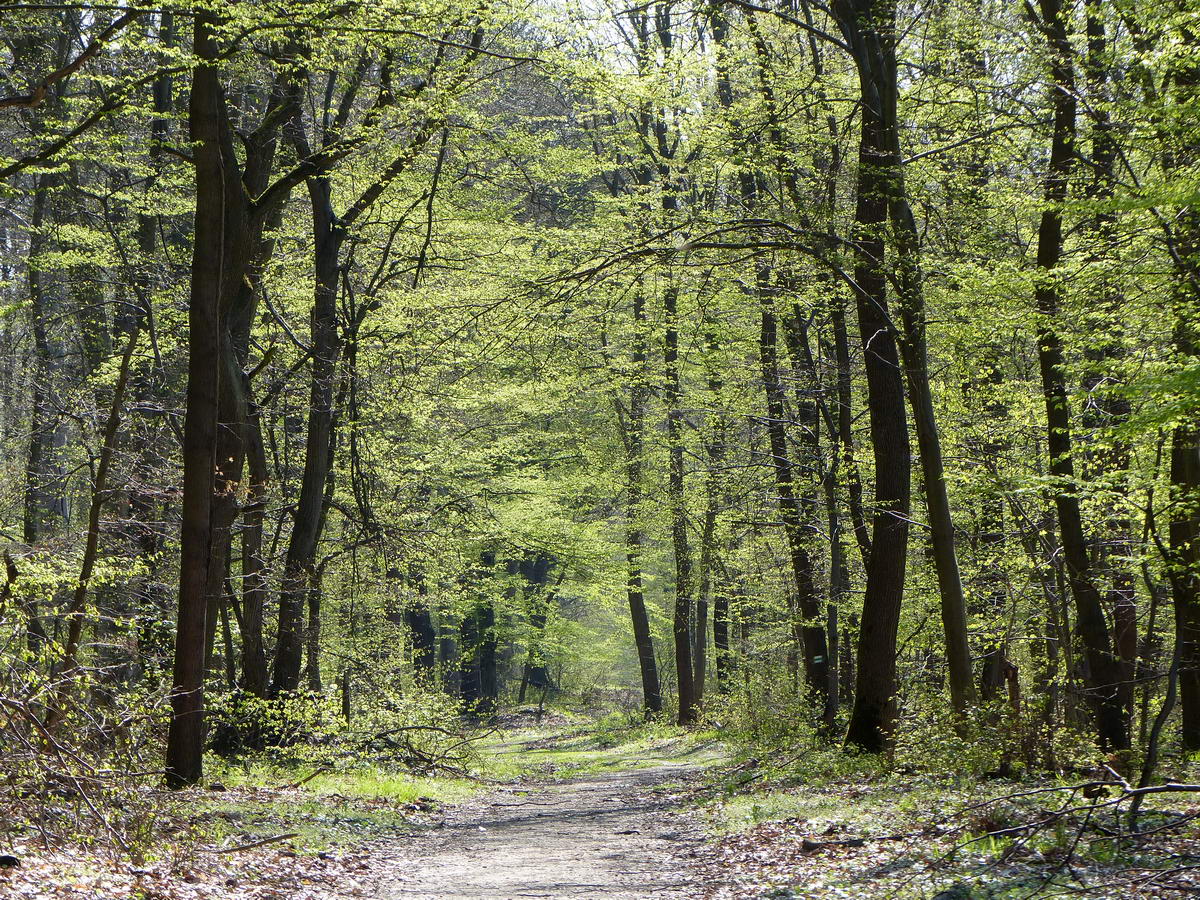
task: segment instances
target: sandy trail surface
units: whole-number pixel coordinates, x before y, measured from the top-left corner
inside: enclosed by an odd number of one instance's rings
[[[491,900],[518,898],[696,898],[706,896],[685,858],[704,835],[695,810],[682,807],[678,795],[683,783],[697,777],[697,767],[683,764],[663,764],[649,768],[582,777],[547,786],[515,787],[447,810],[445,821],[399,850],[389,869],[389,883],[380,887],[380,900],[415,900],[419,898],[487,898]]]

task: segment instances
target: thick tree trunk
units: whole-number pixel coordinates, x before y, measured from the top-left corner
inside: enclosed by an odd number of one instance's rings
[[[888,310],[887,278],[883,260],[883,232],[888,216],[889,183],[901,165],[887,127],[895,125],[896,83],[894,39],[895,8],[890,0],[838,0],[833,11],[856,62],[862,105],[862,132],[859,139],[857,204],[854,213],[854,296],[858,310],[858,330],[862,342],[875,462],[875,515],[871,525],[871,552],[866,572],[866,591],[858,637],[858,659],[853,706],[845,742],[874,753],[892,743],[896,711],[896,632],[899,628],[908,548],[908,519],[911,509],[911,462],[900,359]]]
[[[895,123],[897,77],[893,41],[895,9],[890,0],[837,0],[832,8],[843,35],[850,47],[858,70],[862,102],[858,184],[853,241],[855,253],[855,296],[868,385],[868,405],[875,462],[875,511],[859,640],[854,703],[845,741],[873,753],[884,749],[891,741],[895,726],[897,689],[896,641],[904,588],[911,495],[910,454],[902,373],[888,306],[883,235],[887,219],[890,182],[900,166],[888,128]]]
[[[204,737],[203,703],[204,651],[214,475],[220,364],[220,299],[225,270],[225,220],[228,207],[220,144],[222,96],[215,66],[214,16],[201,12],[195,19],[194,52],[202,64],[194,70],[189,107],[189,121],[196,172],[196,206],[189,314],[189,355],[183,454],[184,471],[179,600],[171,699],[172,711],[166,754],[167,782],[174,788],[195,783],[201,778]]]

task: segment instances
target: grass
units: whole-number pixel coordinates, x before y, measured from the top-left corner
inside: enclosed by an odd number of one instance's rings
[[[322,771],[316,766],[306,768],[293,765],[284,765],[264,759],[252,759],[231,766],[215,760],[209,767],[210,783],[215,782],[230,788],[246,787],[259,788],[264,787],[283,788],[304,781],[297,789],[307,794],[332,795],[369,800],[385,800],[400,803],[413,803],[424,800],[446,803],[458,802],[480,792],[485,786],[473,779],[444,776],[422,776],[365,763],[361,763],[334,771]]]
[[[470,778],[422,776],[366,763],[332,771],[282,764],[265,759],[253,759],[230,765],[214,759],[209,768],[208,789],[189,797],[189,820],[207,833],[206,841],[216,844],[246,843],[284,833],[296,832],[289,844],[299,852],[312,853],[355,846],[369,840],[396,836],[426,825],[430,812],[440,805],[461,802],[488,789],[486,782]]]
[[[575,724],[564,729],[533,728],[494,734],[486,739],[479,748],[486,774],[491,778],[508,780],[575,777],[663,765],[706,765],[724,757],[716,731],[690,731],[659,723],[632,723],[616,715],[596,722]]]

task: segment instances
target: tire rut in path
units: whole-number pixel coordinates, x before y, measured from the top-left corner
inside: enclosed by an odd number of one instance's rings
[[[637,900],[644,898],[695,898],[703,895],[685,863],[674,854],[701,841],[703,833],[694,813],[681,808],[664,785],[697,774],[693,766],[666,765],[653,768],[580,778],[540,788],[516,789],[449,810],[444,825],[420,836],[400,854],[393,881],[380,892],[382,900],[423,900],[435,898],[487,898],[491,900],[580,897]]]

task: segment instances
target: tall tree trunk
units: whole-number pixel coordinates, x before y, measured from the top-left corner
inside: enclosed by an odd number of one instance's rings
[[[778,329],[774,287],[770,284],[770,267],[762,261],[755,263],[754,293],[760,305],[759,359],[766,404],[766,428],[771,451],[773,472],[795,586],[795,599],[791,605],[792,627],[804,660],[805,684],[821,708],[822,721],[832,726],[835,705],[831,697],[827,638],[816,591],[812,558],[804,539],[803,512],[797,495],[787,442],[785,393],[779,372]],[[754,20],[750,18],[747,22],[755,41],[760,89],[770,126],[770,142],[775,155],[777,174],[787,185],[789,194],[799,214],[801,202],[793,174],[784,161],[786,150],[778,120],[774,94],[766,68],[765,47]],[[722,52],[728,31],[723,15],[718,11],[713,18],[714,38],[718,45],[718,100],[727,112],[732,108],[733,98],[727,63]],[[743,202],[749,210],[756,210],[763,194],[759,172],[747,171],[740,175],[740,188]],[[730,122],[731,129],[741,131],[740,123]]]
[[[822,372],[810,345],[809,327],[798,304],[794,302],[791,314],[783,317],[783,331],[792,369],[797,372],[807,370],[812,385],[806,390],[797,376],[794,394],[801,434],[801,441],[810,455],[821,485],[826,511],[830,549],[828,581],[829,591],[824,622],[828,661],[826,665],[828,697],[825,720],[828,727],[832,727],[839,703],[839,606],[848,588],[849,579],[842,542],[839,504],[837,494],[837,481],[839,454],[836,446],[837,424],[833,414],[823,397],[824,389]],[[822,457],[821,427],[822,420],[835,443],[831,463],[826,466]],[[815,510],[817,501],[812,497],[809,502]]]
[[[634,331],[631,358],[633,372],[629,393],[628,425],[623,434],[626,454],[626,497],[625,520],[626,591],[641,679],[644,709],[648,717],[662,710],[661,687],[651,632],[644,598],[642,565],[644,545],[644,534],[642,529],[643,471],[647,405],[649,389],[647,366],[648,327],[644,293],[639,286],[633,295],[633,315]]]
[[[1121,665],[1120,693],[1127,720],[1132,721],[1134,696],[1138,622],[1134,568],[1127,560],[1133,556],[1132,522],[1123,509],[1127,507],[1130,449],[1125,439],[1109,436],[1088,456],[1085,479],[1093,472],[1112,481],[1121,500],[1104,524],[1105,536],[1101,546],[1101,563],[1109,579],[1108,606],[1112,609],[1114,646]],[[1101,274],[1092,328],[1099,342],[1085,350],[1089,365],[1082,384],[1088,396],[1085,422],[1095,428],[1113,429],[1128,420],[1131,409],[1130,401],[1120,390],[1123,380],[1118,366],[1126,351],[1119,337],[1124,296],[1113,278]],[[1111,101],[1109,48],[1104,21],[1102,0],[1087,0],[1087,50],[1085,65],[1090,100],[1087,107],[1092,120],[1091,199],[1111,206],[1116,186],[1117,141],[1109,109]],[[1117,218],[1114,208],[1100,208],[1092,224],[1092,234],[1101,268],[1113,259]]]
[[[778,330],[773,286],[769,282],[769,273],[763,264],[756,266],[755,286],[760,305],[760,331],[759,354],[766,404],[766,424],[776,491],[795,584],[796,599],[792,613],[803,653],[805,682],[821,709],[822,721],[832,726],[832,706],[829,693],[828,656],[825,627],[816,593],[812,559],[804,538],[804,517],[800,500],[796,494],[794,476],[787,443],[785,394],[779,371],[777,334]]]
[[[934,564],[938,582],[944,642],[952,707],[960,716],[977,703],[967,633],[966,605],[955,545],[954,529],[946,484],[942,451],[929,375],[924,292],[920,267],[919,237],[904,185],[902,168],[899,164],[898,123],[888,122],[887,135],[897,140],[890,157],[898,163],[888,175],[889,212],[895,237],[899,275],[897,280],[902,329],[900,342],[919,452]]]
[[[693,724],[698,713],[691,653],[691,626],[693,582],[691,553],[688,539],[684,464],[682,392],[678,356],[679,344],[678,321],[678,289],[668,284],[663,297],[665,326],[664,349],[664,365],[666,377],[667,433],[669,472],[668,477],[668,490],[670,502],[672,543],[675,563],[673,630],[679,704],[678,721],[681,725]]]
[[[332,471],[332,452],[334,378],[340,347],[337,320],[337,299],[340,250],[345,234],[333,211],[328,176],[308,178],[314,230],[316,283],[312,319],[312,361],[308,426],[306,436],[304,470],[282,577],[278,634],[271,691],[275,693],[296,690],[299,684],[303,647],[303,608],[310,589],[316,552],[324,521],[327,483]]]
[[[263,534],[269,478],[269,472],[262,434],[261,416],[256,404],[248,397],[246,454],[248,473],[248,494],[242,532],[242,615],[240,621],[242,644],[240,683],[243,689],[258,697],[266,697],[268,686],[268,668],[263,629],[267,592],[266,568],[263,550]]]
[[[1173,428],[1170,457],[1171,504],[1168,531],[1170,573],[1175,611],[1179,690],[1183,746],[1188,750],[1200,750],[1200,432],[1194,408]],[[1172,294],[1174,321],[1174,349],[1180,365],[1194,369],[1200,358],[1200,206],[1192,202],[1179,209],[1166,234],[1176,273]],[[1180,108],[1172,110],[1176,132],[1163,144],[1170,147],[1164,168],[1178,175],[1195,173],[1200,160],[1200,140],[1193,125],[1200,94],[1200,70],[1195,52],[1200,39],[1193,23],[1185,20],[1179,27],[1179,42],[1186,50],[1178,54],[1171,73],[1171,101]]]
[[[196,170],[196,206],[189,314],[189,354],[183,453],[184,466],[179,600],[171,699],[172,711],[166,754],[167,782],[174,788],[197,782],[201,778],[204,737],[203,689],[208,573],[210,550],[220,363],[220,306],[222,283],[226,273],[226,216],[230,186],[222,169],[221,134],[222,98],[215,63],[218,53],[214,33],[216,23],[214,15],[202,11],[195,18],[194,54],[202,63],[194,69],[189,108],[189,124]]]
[[[694,684],[697,704],[703,701],[707,678],[708,648],[708,622],[717,566],[716,528],[719,508],[722,504],[722,469],[724,465],[727,426],[721,407],[721,395],[723,384],[716,368],[711,368],[707,378],[710,411],[708,415],[708,432],[705,443],[708,468],[705,477],[705,509],[701,532],[699,567],[699,587],[693,630],[693,656]],[[706,339],[708,353],[715,353],[719,346],[714,326],[709,322]]]
[[[1039,25],[1048,40],[1051,57],[1053,132],[1048,169],[1044,184],[1045,207],[1039,225],[1037,255],[1039,277],[1034,294],[1039,315],[1038,338],[1039,358],[1048,429],[1049,473],[1054,480],[1054,498],[1070,590],[1075,602],[1077,627],[1088,661],[1085,685],[1102,742],[1113,749],[1126,748],[1129,740],[1120,687],[1122,666],[1113,652],[1101,596],[1094,579],[1075,481],[1070,414],[1063,347],[1057,329],[1061,297],[1061,281],[1056,274],[1063,247],[1062,206],[1066,198],[1074,160],[1076,104],[1072,49],[1067,31],[1067,13],[1060,0],[1040,0],[1041,18]]]
[[[875,465],[875,507],[859,641],[854,703],[846,736],[847,742],[871,753],[883,750],[893,738],[897,694],[896,643],[904,587],[911,494],[910,454],[902,373],[888,309],[883,236],[888,214],[889,182],[901,165],[893,149],[898,143],[886,130],[895,123],[897,74],[894,47],[895,7],[890,0],[836,0],[832,10],[858,69],[862,104],[857,195],[853,237],[855,296],[868,385],[868,404]]]

